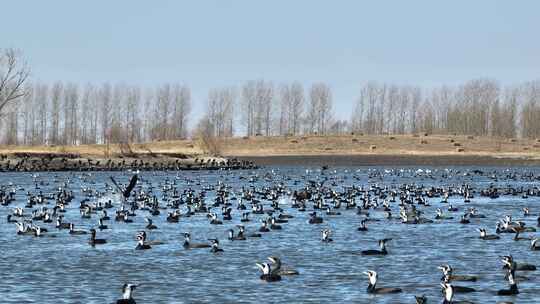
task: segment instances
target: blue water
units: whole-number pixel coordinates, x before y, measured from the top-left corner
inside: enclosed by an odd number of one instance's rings
[[[497,220],[507,214],[534,227],[540,210],[539,197],[503,196],[497,199],[483,198],[476,193],[471,203],[464,203],[461,197],[450,197],[450,202],[461,210],[451,220],[419,225],[404,225],[397,219],[383,220],[383,212],[371,210],[370,215],[382,221],[368,223],[369,232],[357,232],[360,218],[355,209],[340,208],[341,216],[324,216],[324,224],[311,226],[307,222],[311,206],[304,213],[290,207],[290,197],[285,195],[280,198],[280,207],[295,217],[283,225],[283,230],[265,233],[262,238],[230,242],[227,238],[227,230],[240,224],[240,212],[233,200],[233,220],[222,225],[210,225],[205,213],[181,219],[179,223],[165,222],[167,210],[161,210],[161,215],[152,217],[159,229],[148,232],[150,241],[163,241],[149,250],[136,251],[136,232],[144,229],[147,211],[138,211],[133,223],[114,222],[114,210],[120,206],[119,195],[105,190],[111,175],[126,184],[132,173],[39,173],[36,180],[41,184],[37,190],[31,173],[1,173],[0,186],[19,187],[16,193],[17,201],[8,206],[0,206],[0,287],[1,303],[112,303],[121,297],[121,287],[125,282],[140,284],[133,295],[138,303],[276,303],[414,303],[414,295],[427,295],[429,303],[441,303],[442,295],[439,285],[441,273],[436,266],[447,263],[452,265],[456,274],[479,275],[479,282],[459,282],[454,284],[477,288],[477,293],[457,294],[454,299],[485,303],[512,301],[516,303],[540,303],[538,272],[522,272],[529,280],[519,282],[520,295],[512,297],[495,296],[498,289],[508,288],[499,256],[511,253],[517,261],[539,265],[539,252],[530,251],[528,241],[514,241],[511,234],[502,234],[499,241],[481,241],[476,228],[485,227],[493,234]],[[204,187],[215,186],[220,182],[228,186],[238,198],[242,187],[265,188],[282,183],[291,191],[304,187],[308,180],[319,181],[326,179],[325,185],[341,192],[344,187],[377,185],[393,187],[412,183],[426,187],[469,184],[477,191],[492,185],[534,189],[539,183],[527,177],[526,172],[540,177],[540,170],[533,168],[421,168],[433,170],[429,175],[410,166],[393,172],[388,168],[332,168],[323,175],[320,170],[300,167],[271,167],[252,171],[188,172],[142,172],[140,185],[147,190],[152,184],[153,192],[161,200],[161,187],[166,181],[173,182],[180,192],[190,187],[198,192]],[[113,198],[115,208],[109,210],[108,230],[98,231],[98,238],[107,238],[108,244],[92,248],[87,243],[88,235],[72,236],[65,230],[56,230],[53,224],[35,223],[50,230],[43,238],[16,234],[15,224],[5,222],[14,207],[25,207],[27,193],[54,193],[64,182],[76,197],[67,208],[64,221],[74,223],[77,229],[87,230],[96,226],[98,215],[93,214],[91,219],[80,218],[79,203],[86,196],[81,192],[83,185],[103,192],[103,198],[90,197],[91,201]],[[264,261],[271,255],[280,256],[284,264],[299,271],[301,275],[284,277],[280,282],[268,283],[261,281],[255,263]],[[371,295],[366,293],[367,277],[362,272],[375,269],[379,274],[379,287],[400,287],[405,292],[395,295]],[[211,254],[208,249],[184,250],[182,232],[191,232],[194,242],[205,242],[209,238],[219,238],[223,254]],[[393,238],[388,247],[389,255],[381,257],[367,257],[358,254],[361,249],[377,249],[376,241],[382,238]],[[473,219],[469,225],[458,224],[459,216],[466,207],[475,207],[487,218]],[[432,198],[430,207],[417,206],[429,218],[434,219],[436,207],[446,208],[438,198]],[[245,224],[247,233],[257,231],[263,216],[251,214],[251,222]],[[323,228],[332,228],[334,243],[326,244],[320,241]],[[209,190],[206,197],[207,205],[211,205],[216,191]],[[530,207],[532,216],[522,217],[522,207]],[[489,173],[464,175],[472,169],[480,169]],[[395,218],[399,213],[399,208],[395,202],[391,207]],[[261,199],[266,209],[270,208],[268,201]],[[54,201],[48,201],[47,209],[54,207]],[[537,233],[523,233],[532,237]]]

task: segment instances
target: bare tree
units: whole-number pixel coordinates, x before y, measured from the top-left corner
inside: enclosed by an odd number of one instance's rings
[[[4,109],[11,103],[15,102],[26,94],[25,86],[24,86],[29,76],[30,71],[26,63],[22,61],[20,53],[13,49],[7,49],[3,50],[0,50],[0,115],[4,114]]]

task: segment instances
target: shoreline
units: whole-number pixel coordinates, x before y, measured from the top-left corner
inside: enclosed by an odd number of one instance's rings
[[[502,155],[459,155],[441,154],[437,155],[391,154],[321,154],[317,155],[270,155],[260,156],[246,155],[230,156],[242,160],[249,161],[259,166],[269,166],[273,165],[292,166],[540,166],[540,159],[523,157],[513,157]]]

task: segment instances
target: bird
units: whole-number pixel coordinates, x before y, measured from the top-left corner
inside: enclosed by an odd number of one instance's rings
[[[367,292],[373,294],[384,294],[399,293],[403,292],[401,288],[377,288],[376,286],[378,279],[378,275],[376,271],[369,270],[363,273],[368,276],[369,282],[367,289]]]
[[[127,284],[127,283],[123,285],[122,290],[122,299],[118,299],[115,304],[136,304],[136,302],[133,298],[133,291],[136,289],[137,285],[131,284]]]

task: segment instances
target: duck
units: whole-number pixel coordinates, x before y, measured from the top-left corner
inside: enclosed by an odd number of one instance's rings
[[[71,225],[70,223],[63,223],[62,221],[62,217],[58,217],[56,223],[56,228],[59,229],[70,229]]]
[[[219,240],[217,239],[209,239],[209,240],[211,243],[211,247],[210,252],[213,253],[217,253],[225,251],[219,247]]]
[[[211,246],[210,244],[204,243],[192,243],[191,240],[191,234],[187,232],[186,231],[183,235],[184,237],[183,247],[186,249],[208,248],[212,247]]]
[[[152,219],[147,217],[147,218],[144,219],[146,220],[148,224],[144,227],[147,229],[152,230],[159,228],[155,225],[154,226]]]
[[[281,280],[281,276],[275,273],[272,273],[270,265],[267,263],[256,263],[256,266],[261,270],[262,274],[260,275],[260,279],[267,282],[276,282]]]
[[[393,239],[387,238],[385,239],[379,240],[378,243],[381,250],[365,250],[361,251],[361,254],[364,255],[387,255],[388,253],[386,249],[386,243]]]
[[[535,238],[531,240],[531,244],[530,246],[531,250],[535,251],[539,251],[540,249],[540,245],[537,244],[538,238]]]
[[[109,229],[108,228],[108,226],[103,224],[103,220],[101,217],[98,221],[98,229],[103,230]]]
[[[508,273],[507,277],[509,285],[510,285],[509,289],[503,289],[498,291],[496,295],[503,296],[514,295],[519,294],[519,292],[516,281],[515,280],[515,269],[510,268],[509,270],[508,268]]]
[[[132,294],[133,296],[133,291],[136,289],[137,285],[131,284],[127,284],[127,283],[123,285],[122,290],[122,295],[123,293],[122,299],[118,299],[116,302],[116,304],[136,304],[136,301],[133,299]]]
[[[134,248],[137,250],[144,250],[151,249],[152,247],[144,241],[146,241],[146,233],[144,230],[137,235],[137,241],[138,239],[137,246]]]
[[[234,230],[233,229],[229,229],[228,234],[229,234],[228,239],[232,241],[235,241],[246,240],[246,237],[244,236],[242,235],[244,234],[239,232],[238,235],[235,236]]]
[[[460,223],[463,224],[468,224],[471,222],[469,221],[471,220],[467,219],[467,215],[462,215],[460,219]]]
[[[269,232],[270,230],[267,226],[267,222],[264,220],[262,220],[261,223],[261,227],[259,228],[259,232]]]
[[[523,263],[518,263],[514,260],[512,255],[507,255],[509,256],[503,256],[502,259],[503,264],[503,269],[512,269],[522,271],[534,271],[538,268],[535,265]]]
[[[362,221],[361,219],[360,225],[361,226],[357,228],[357,231],[368,231],[368,229],[366,225],[366,221],[367,222],[364,218]]]
[[[369,283],[367,288],[367,292],[371,294],[386,294],[401,293],[403,289],[399,288],[377,288],[376,286],[378,279],[378,275],[376,271],[369,270],[363,273],[367,275],[369,279]]]
[[[443,272],[443,276],[441,279],[443,282],[445,279],[449,281],[447,282],[454,281],[477,282],[477,278],[476,276],[464,275],[457,275],[453,274],[453,269],[450,265],[446,264],[447,265],[442,265],[437,268]]]
[[[213,213],[211,213],[208,215],[211,219],[210,224],[215,225],[219,225],[223,224],[223,222],[217,218],[217,214]]]
[[[308,222],[310,224],[319,224],[323,223],[323,219],[322,217],[318,217],[316,212],[313,212],[309,214],[310,216],[310,218]]]
[[[416,296],[415,294],[415,304],[427,304],[427,297],[424,295],[420,296]]]
[[[280,258],[276,256],[271,256],[267,258],[272,264],[274,267],[273,272],[279,275],[284,276],[299,275],[299,271],[292,269],[288,267],[282,267],[282,263]]]
[[[106,240],[104,239],[97,239],[96,236],[96,231],[93,227],[91,230],[90,228],[90,238],[89,243],[92,247],[93,246],[101,244],[105,244],[106,242]]]
[[[87,234],[87,232],[82,230],[75,230],[74,228],[74,224],[72,223],[70,223],[69,234],[74,235],[83,235]]]
[[[479,228],[478,230],[480,233],[480,239],[485,240],[496,240],[501,238],[497,235],[488,235],[486,229],[482,228]]]
[[[322,242],[327,243],[333,242],[333,240],[334,239],[330,238],[331,230],[329,229],[326,229],[322,230]]]
[[[449,283],[442,283],[440,284],[443,289],[444,298],[442,304],[473,304],[473,302],[465,301],[455,301],[453,300],[454,294],[454,287]]]

